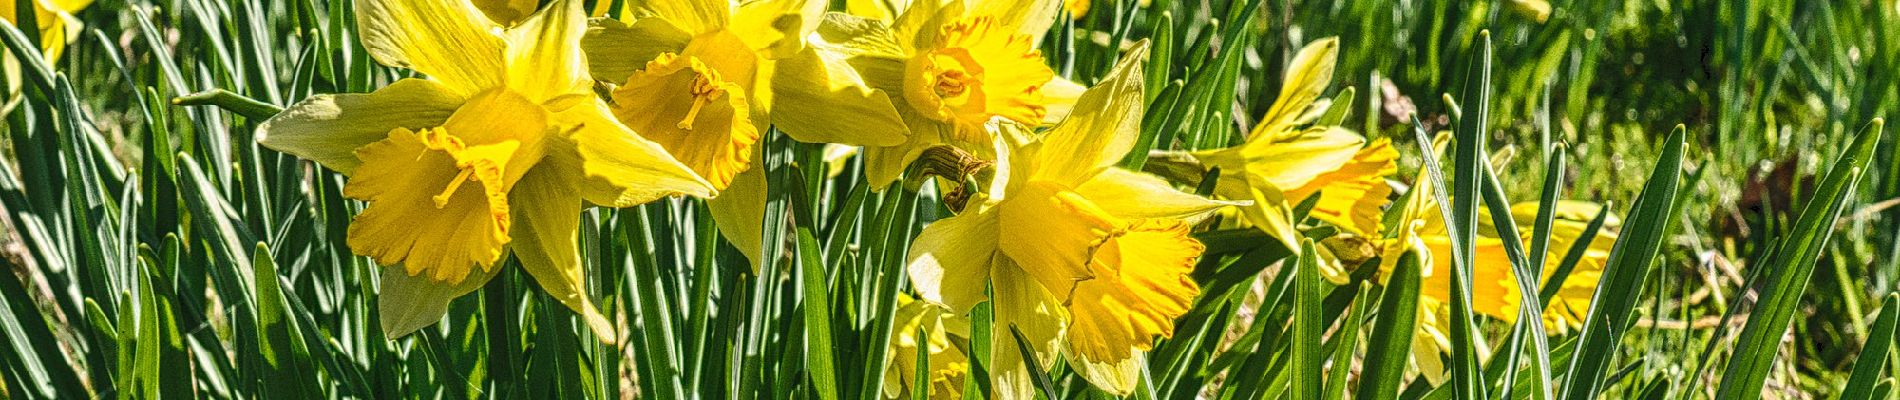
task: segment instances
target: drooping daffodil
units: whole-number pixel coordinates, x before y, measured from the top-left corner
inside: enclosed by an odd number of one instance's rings
[[[970,334],[970,321],[963,316],[951,314],[944,305],[916,300],[907,294],[898,294],[893,327],[886,355],[887,363],[882,391],[885,399],[914,398],[913,393],[921,390],[933,399],[956,399],[961,397],[970,366],[968,357],[955,341],[967,346]],[[914,388],[918,374],[927,374],[927,388]],[[927,352],[925,369],[920,370],[917,365],[919,352]]]
[[[991,301],[994,319],[991,372],[997,398],[1026,399],[1032,396],[1029,370],[1011,330],[1020,328],[1039,365],[1052,366],[1059,354],[1088,381],[1114,394],[1132,392],[1155,339],[1172,335],[1175,319],[1185,313],[1200,290],[1189,274],[1205,247],[1188,233],[1195,222],[1227,204],[1180,191],[1159,177],[1114,167],[1135,145],[1144,108],[1141,66],[1147,49],[1144,42],[1128,53],[1105,81],[1081,95],[1075,113],[1038,138],[1008,133],[999,134],[994,178],[954,216],[931,222],[916,239],[909,255],[908,272],[921,299],[945,305],[956,315],[967,314],[978,302]]]
[[[1453,266],[1452,239],[1433,193],[1436,189],[1422,170],[1402,208],[1395,238],[1385,242],[1379,274],[1381,279],[1392,271],[1399,256],[1408,246],[1424,250],[1420,291],[1418,324],[1413,343],[1413,366],[1429,380],[1439,384],[1446,377],[1442,357],[1450,351],[1449,309]],[[1605,215],[1604,227],[1593,236],[1584,237],[1590,220],[1604,210],[1601,205],[1589,202],[1564,200],[1557,202],[1540,284],[1547,284],[1557,271],[1556,267],[1575,246],[1581,245],[1582,254],[1542,313],[1544,325],[1549,332],[1563,332],[1579,326],[1587,314],[1591,299],[1617,235],[1610,230],[1620,223],[1613,215]],[[1521,295],[1515,271],[1488,210],[1480,206],[1478,237],[1473,244],[1471,307],[1475,313],[1510,324],[1519,316]],[[1539,204],[1534,201],[1511,206],[1511,220],[1522,237],[1516,238],[1528,251]]]
[[[1187,155],[1207,167],[1218,167],[1221,171],[1213,193],[1224,198],[1253,200],[1254,206],[1242,208],[1246,221],[1277,238],[1290,249],[1299,249],[1301,236],[1296,231],[1293,207],[1319,195],[1308,216],[1339,228],[1341,232],[1364,238],[1378,238],[1383,209],[1392,191],[1384,178],[1396,173],[1397,153],[1385,139],[1372,141],[1344,127],[1314,122],[1326,107],[1315,102],[1330,83],[1340,43],[1334,37],[1311,42],[1298,52],[1287,70],[1280,95],[1257,126],[1250,131],[1243,145],[1216,150],[1193,152]]]
[[[954,0],[901,2],[853,2],[847,7],[861,15],[830,13],[811,40],[828,65],[848,67],[831,71],[838,77],[855,79],[887,100],[901,123],[863,123],[853,129],[896,132],[906,140],[894,144],[866,145],[863,156],[868,183],[878,191],[888,186],[927,148],[946,143],[966,150],[983,159],[992,159],[990,133],[983,126],[998,118],[1029,126],[1045,125],[1063,117],[1083,87],[1054,75],[1037,48],[1060,9],[1058,0],[1001,1]],[[803,107],[824,107],[819,104],[799,104]],[[785,102],[780,109],[795,106]]]
[[[296,103],[259,126],[256,136],[264,146],[312,161],[347,176],[342,195],[368,203],[347,229],[350,250],[385,265],[379,303],[383,328],[390,337],[401,336],[440,320],[450,300],[484,285],[510,251],[548,293],[583,316],[587,324],[602,340],[614,340],[613,326],[595,309],[585,289],[576,240],[582,209],[587,204],[622,208],[673,195],[713,196],[713,186],[666,153],[660,145],[639,136],[618,121],[593,92],[578,45],[585,28],[580,0],[557,0],[507,29],[466,0],[362,0],[355,2],[362,45],[379,64],[412,69],[427,77],[403,79],[369,94],[320,94]]]

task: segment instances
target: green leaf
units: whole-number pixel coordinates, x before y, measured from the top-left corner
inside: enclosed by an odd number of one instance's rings
[[[1852,372],[1840,395],[1841,399],[1868,399],[1885,398],[1872,396],[1874,389],[1888,359],[1888,354],[1894,344],[1896,328],[1896,319],[1900,319],[1900,294],[1888,294],[1885,298],[1881,309],[1869,332],[1865,343],[1855,362]]]
[[[1771,258],[1762,265],[1763,280],[1759,289],[1760,297],[1735,343],[1735,352],[1724,372],[1717,394],[1717,398],[1732,398],[1759,393],[1779,351],[1778,345],[1797,311],[1821,252],[1826,249],[1841,213],[1849,201],[1882,135],[1884,121],[1876,118],[1836,162],[1818,186],[1789,233]]]
[[[1293,277],[1297,286],[1294,295],[1294,316],[1291,349],[1291,367],[1295,372],[1291,383],[1290,394],[1294,399],[1318,399],[1321,393],[1322,357],[1323,348],[1320,336],[1329,323],[1321,320],[1322,285],[1319,273],[1319,262],[1315,244],[1310,238],[1302,242],[1302,251]]]
[[[1416,327],[1421,279],[1421,256],[1415,251],[1406,251],[1400,257],[1386,283],[1379,302],[1376,321],[1368,339],[1368,347],[1363,363],[1360,382],[1353,398],[1369,400],[1389,400],[1398,398],[1400,386],[1411,357],[1411,345]]]
[[[295,321],[279,286],[275,263],[267,246],[259,242],[255,247],[253,262],[256,293],[257,329],[260,334],[258,348],[267,365],[264,390],[272,397],[289,398],[313,398],[321,392],[316,384],[308,346],[296,332]]]
[[[1680,125],[1665,139],[1662,155],[1633,206],[1633,211],[1610,253],[1576,345],[1577,349],[1565,376],[1564,398],[1573,400],[1594,399],[1601,391],[1605,376],[1612,372],[1612,359],[1620,350],[1622,337],[1633,318],[1640,291],[1662,244],[1666,242],[1670,229],[1677,218],[1669,213],[1677,195],[1686,129]]]

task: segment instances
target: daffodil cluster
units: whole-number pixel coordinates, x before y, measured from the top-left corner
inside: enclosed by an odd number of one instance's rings
[[[364,202],[347,231],[349,249],[384,266],[379,307],[384,331],[395,338],[441,320],[449,301],[484,285],[510,255],[552,296],[579,314],[603,341],[621,335],[587,295],[577,239],[584,207],[630,207],[670,197],[704,198],[725,238],[760,266],[767,176],[758,164],[767,134],[827,145],[825,159],[831,176],[848,171],[842,160],[855,154],[872,191],[896,186],[913,164],[930,152],[950,152],[975,161],[979,171],[945,186],[977,182],[952,215],[929,223],[915,239],[905,264],[914,295],[900,294],[882,391],[887,396],[960,396],[970,371],[971,311],[981,303],[992,307],[989,373],[995,398],[1032,399],[1035,367],[1064,361],[1087,381],[1113,394],[1130,394],[1142,379],[1146,356],[1201,296],[1192,274],[1206,247],[1192,233],[1213,225],[1257,230],[1295,251],[1312,225],[1329,225],[1337,238],[1370,248],[1363,257],[1323,247],[1332,279],[1383,250],[1388,262],[1410,247],[1443,254],[1449,242],[1422,180],[1414,184],[1394,226],[1385,226],[1398,154],[1390,144],[1321,119],[1340,41],[1327,37],[1304,46],[1289,64],[1280,95],[1240,144],[1229,148],[1156,154],[1158,166],[1191,169],[1193,180],[1218,169],[1209,198],[1180,189],[1196,182],[1119,168],[1142,134],[1147,43],[1131,43],[1105,78],[1090,89],[1058,76],[1037,49],[1063,10],[1086,10],[1088,1],[1029,0],[850,1],[843,12],[826,12],[826,0],[650,0],[588,10],[577,0],[357,0],[355,10],[361,43],[377,63],[418,73],[369,93],[316,95],[300,101],[257,127],[258,142],[346,176],[342,195]],[[1562,203],[1553,250],[1587,241],[1589,250],[1547,313],[1553,327],[1574,324],[1586,307],[1609,242],[1584,237],[1579,216],[1596,213],[1594,204]],[[1507,321],[1517,316],[1517,287],[1501,248],[1495,230],[1477,244],[1478,312]],[[1448,287],[1449,257],[1428,256],[1423,304],[1419,369],[1432,376],[1442,337],[1434,320]],[[1535,204],[1511,212],[1523,224],[1535,214]],[[61,18],[41,17],[42,29],[59,30]]]

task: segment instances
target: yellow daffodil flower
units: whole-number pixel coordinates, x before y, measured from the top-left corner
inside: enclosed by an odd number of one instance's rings
[[[906,294],[899,294],[893,327],[886,355],[887,364],[882,392],[886,399],[913,398],[912,391],[926,390],[930,399],[956,399],[961,397],[970,364],[966,354],[952,340],[967,344],[970,333],[970,323],[966,318],[952,314],[942,305],[916,300]],[[917,371],[917,355],[921,348],[928,352],[927,371]],[[924,389],[913,388],[918,373],[929,374],[928,387]]]
[[[1010,327],[1021,329],[1040,366],[1051,366],[1059,353],[1087,380],[1112,393],[1126,394],[1133,390],[1155,338],[1171,336],[1176,318],[1185,313],[1200,289],[1188,276],[1205,247],[1188,234],[1195,221],[1227,205],[1180,191],[1158,177],[1113,167],[1135,144],[1144,107],[1141,65],[1146,54],[1145,42],[1130,52],[1103,83],[1081,96],[1074,114],[1039,138],[1016,144],[1015,135],[1001,134],[994,151],[1000,154],[993,180],[956,215],[929,224],[915,241],[909,256],[908,273],[921,298],[947,306],[961,316],[982,300],[992,300],[995,338],[992,369],[996,397],[1027,400],[1032,394],[1030,376]]]
[[[1253,200],[1254,206],[1241,209],[1248,222],[1281,240],[1290,249],[1298,249],[1300,236],[1296,232],[1291,209],[1316,195],[1320,197],[1308,216],[1340,228],[1342,232],[1361,237],[1378,237],[1383,210],[1391,191],[1384,178],[1395,173],[1398,154],[1385,139],[1369,142],[1359,134],[1339,126],[1320,125],[1308,126],[1326,107],[1314,103],[1330,83],[1339,45],[1337,39],[1327,38],[1313,42],[1300,50],[1290,65],[1278,100],[1240,146],[1188,154],[1207,167],[1219,167],[1222,172],[1215,185],[1215,194],[1224,198]]]
[[[901,124],[866,124],[857,130],[889,130],[906,140],[890,144],[868,145],[864,151],[867,178],[872,188],[880,190],[893,182],[924,149],[941,144],[956,145],[986,160],[994,158],[989,145],[991,138],[984,125],[997,118],[1033,126],[1048,124],[1064,116],[1082,87],[1055,76],[1036,47],[1055,20],[1060,7],[1056,0],[1010,1],[951,0],[909,2],[854,2],[846,7],[859,15],[829,14],[813,39],[813,45],[829,65],[847,66],[850,70],[833,71],[840,76],[855,78],[877,96],[887,98]],[[823,109],[810,110],[822,116]]]
[[[92,0],[32,0],[35,12],[33,16],[39,36],[42,55],[48,64],[56,64],[61,57],[67,44],[79,35],[84,25],[72,15],[88,6]],[[7,54],[0,61],[0,66],[4,71],[7,80],[8,96],[4,110],[10,110],[21,99],[20,95],[23,81],[21,61],[12,54]],[[18,0],[0,1],[0,19],[18,25]]]
[[[583,316],[596,335],[611,342],[614,330],[587,297],[576,243],[581,209],[587,203],[615,207],[631,206],[674,195],[713,196],[714,188],[658,146],[621,125],[593,92],[578,48],[585,26],[579,0],[558,0],[506,30],[467,0],[361,0],[355,3],[363,46],[381,64],[412,69],[428,77],[404,79],[369,94],[317,95],[299,102],[259,126],[258,139],[264,146],[316,162],[348,177],[342,194],[368,203],[348,227],[348,244],[353,251],[386,266],[379,305],[384,330],[393,338],[439,321],[449,300],[478,288],[496,273],[495,264],[511,250],[526,270],[554,297]]]
[[[1421,285],[1419,326],[1413,344],[1414,366],[1432,382],[1442,382],[1445,376],[1441,356],[1449,351],[1448,326],[1441,325],[1449,318],[1452,258],[1451,237],[1432,193],[1435,189],[1421,170],[1401,215],[1400,230],[1395,239],[1386,242],[1380,276],[1388,275],[1401,253],[1409,246],[1418,248],[1424,256]],[[1510,323],[1519,316],[1520,294],[1512,264],[1487,211],[1480,207],[1478,236],[1474,245],[1471,306],[1475,313]],[[1616,237],[1609,229],[1618,225],[1614,216],[1606,216],[1605,227],[1594,237],[1588,238],[1585,253],[1543,313],[1545,328],[1552,332],[1563,332],[1579,326],[1586,315],[1594,291]],[[1546,259],[1548,263],[1539,282],[1547,281],[1573,245],[1585,240],[1582,236],[1590,220],[1603,208],[1599,204],[1577,201],[1560,201],[1555,212]],[[1539,203],[1527,202],[1511,206],[1512,220],[1521,236],[1518,240],[1528,249]]]

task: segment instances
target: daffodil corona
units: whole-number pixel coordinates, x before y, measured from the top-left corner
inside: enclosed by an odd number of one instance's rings
[[[1188,234],[1193,222],[1227,204],[1179,191],[1159,178],[1112,167],[1134,146],[1144,108],[1140,66],[1146,50],[1145,43],[1130,51],[1106,80],[1080,97],[1076,113],[1037,139],[1004,121],[995,150],[1000,155],[992,183],[957,215],[929,224],[911,248],[909,274],[922,299],[946,305],[959,316],[984,299],[993,300],[995,349],[1018,348],[1010,329],[1021,329],[1040,365],[1050,365],[1060,353],[1089,381],[1113,393],[1126,394],[1133,389],[1154,340],[1172,335],[1175,318],[1185,313],[1200,289],[1188,276],[1204,247]],[[996,349],[991,370],[997,397],[1031,398],[1030,373],[1019,352]]]
[[[363,0],[356,3],[363,45],[380,64],[410,68],[428,77],[402,80],[369,94],[317,95],[293,105],[258,127],[259,141],[267,147],[313,161],[348,176],[342,194],[368,203],[347,230],[350,249],[387,266],[380,301],[383,329],[394,338],[439,320],[449,300],[485,284],[509,249],[552,296],[579,312],[602,340],[613,340],[613,329],[585,294],[576,241],[580,213],[585,203],[617,207],[634,205],[671,195],[711,196],[716,189],[654,144],[620,124],[593,92],[578,49],[584,26],[579,0],[560,0],[517,21],[503,21],[466,0]]]

